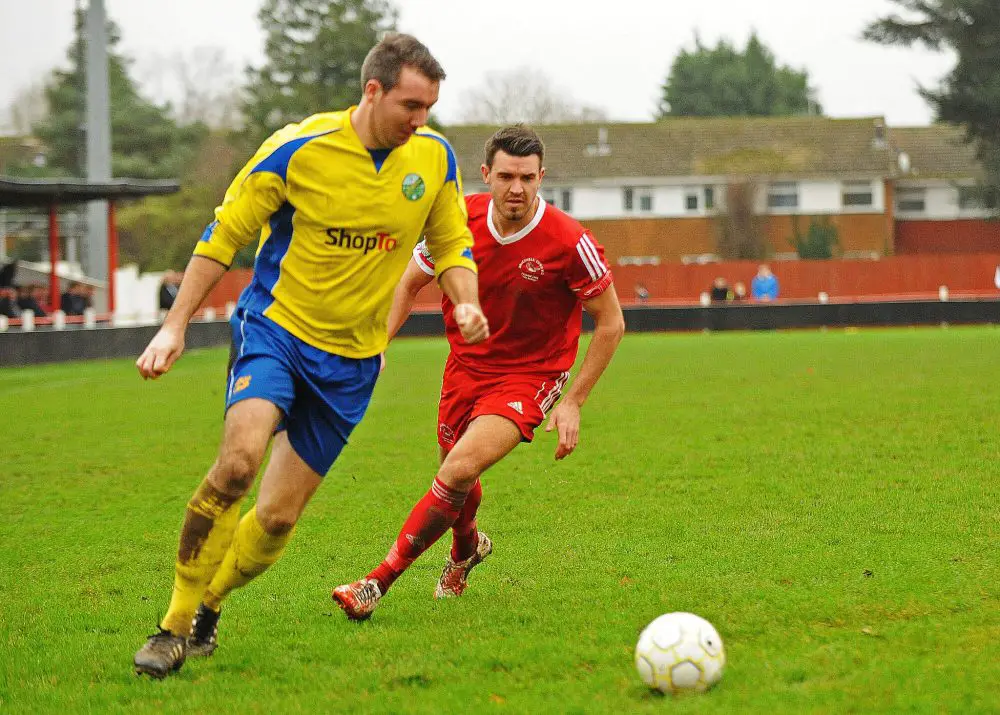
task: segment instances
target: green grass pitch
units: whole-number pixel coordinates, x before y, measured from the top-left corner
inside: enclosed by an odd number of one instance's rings
[[[214,456],[220,431],[226,352],[190,353],[158,383],[142,383],[129,360],[0,370],[0,412],[5,418],[0,464],[0,712],[329,712],[714,712],[1000,712],[1000,389],[1000,330],[991,328],[627,336],[609,372],[584,410],[581,446],[565,463],[553,462],[555,439],[544,433],[486,474],[480,522],[497,546],[463,598],[437,603],[431,598],[447,546],[440,541],[394,587],[369,623],[348,623],[328,599],[331,587],[364,574],[381,559],[412,504],[427,490],[436,469],[436,402],[446,345],[442,340],[403,340],[394,345],[368,415],[308,509],[284,558],[268,573],[231,597],[224,608],[216,656],[188,662],[178,676],[159,683],[134,677],[130,659],[167,607],[179,526],[186,501]],[[675,610],[690,610],[712,620],[725,640],[729,663],[721,685],[707,695],[674,700],[647,693],[631,664],[636,635],[656,615]]]

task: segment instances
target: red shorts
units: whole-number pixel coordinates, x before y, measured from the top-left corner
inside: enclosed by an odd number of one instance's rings
[[[569,378],[569,372],[524,374],[516,373],[493,375],[469,371],[450,358],[445,367],[439,411],[438,440],[440,446],[447,452],[453,447],[476,417],[483,415],[497,415],[507,418],[517,425],[525,442],[532,441],[534,432],[557,401]]]

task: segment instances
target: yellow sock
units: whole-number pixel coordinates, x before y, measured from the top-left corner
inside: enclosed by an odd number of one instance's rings
[[[241,520],[235,536],[220,567],[209,585],[204,597],[205,605],[214,610],[218,611],[224,598],[233,590],[243,586],[260,574],[279,559],[287,543],[291,540],[294,529],[280,535],[268,534],[263,528],[257,516],[255,506]]]
[[[205,480],[200,486],[188,504],[175,566],[175,578],[172,596],[169,608],[161,623],[161,628],[181,636],[189,635],[194,614],[204,595],[205,589],[219,568],[229,547],[237,527],[242,497],[236,498],[218,491]]]

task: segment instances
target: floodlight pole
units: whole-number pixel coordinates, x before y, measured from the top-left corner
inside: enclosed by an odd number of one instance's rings
[[[58,206],[54,201],[49,206],[49,242],[50,276],[49,284],[50,300],[50,312],[61,309],[60,284],[57,269],[59,258],[59,245]]]
[[[108,181],[111,177],[111,140],[107,51],[107,25],[104,0],[89,0],[86,22],[86,134],[87,178],[92,181]],[[115,278],[108,274],[109,263],[108,248],[108,205],[106,201],[92,201],[88,206],[88,226],[84,256],[84,274],[99,280],[106,280],[109,287]],[[113,290],[109,288],[108,297]]]

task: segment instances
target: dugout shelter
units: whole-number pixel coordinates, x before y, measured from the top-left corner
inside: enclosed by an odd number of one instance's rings
[[[172,194],[180,190],[179,182],[171,180],[152,181],[122,178],[105,181],[91,181],[75,178],[43,179],[28,179],[0,176],[0,207],[22,208],[47,207],[49,216],[48,229],[49,264],[49,290],[51,306],[59,306],[60,288],[57,266],[60,255],[60,245],[58,211],[61,205],[85,203],[105,199],[108,203],[108,273],[107,296],[108,312],[113,313],[115,309],[114,276],[118,266],[118,244],[116,214],[116,204],[121,201],[139,199],[147,196]]]

